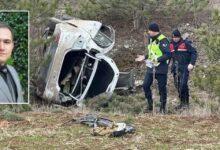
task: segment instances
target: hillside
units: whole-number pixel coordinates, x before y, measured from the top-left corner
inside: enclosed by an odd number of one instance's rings
[[[157,1],[145,0],[128,0],[126,4],[120,0],[103,0],[103,4],[98,0],[67,0],[63,1],[55,0],[47,3],[43,0],[35,1],[33,4],[26,0],[15,3],[0,3],[0,9],[25,9],[30,10],[30,67],[30,105],[4,105],[0,106],[0,149],[92,149],[130,149],[134,150],[147,149],[220,149],[220,100],[219,55],[220,39],[219,37],[220,13],[216,13],[212,9],[218,7],[218,2],[210,0],[192,1],[187,1],[161,0]],[[115,91],[111,99],[107,98],[105,94],[86,100],[85,106],[81,108],[71,105],[67,107],[48,102],[36,96],[36,85],[35,81],[37,77],[36,73],[43,57],[43,44],[41,36],[48,22],[48,17],[54,17],[61,18],[66,15],[85,19],[96,20],[113,27],[116,32],[116,42],[114,47],[107,55],[113,59],[120,71],[129,71],[134,70],[135,74],[135,79],[138,84],[135,92],[119,91]],[[171,37],[172,29],[179,28],[182,34],[188,36],[197,50],[198,54],[198,58],[195,69],[190,74],[189,84],[190,94],[190,106],[189,110],[177,111],[173,108],[179,104],[178,94],[174,84],[172,75],[169,67],[168,80],[168,85],[167,112],[164,116],[159,113],[159,94],[155,81],[152,88],[153,90],[153,97],[156,109],[153,114],[145,113],[146,103],[143,90],[141,85],[143,81],[146,69],[145,63],[136,63],[134,60],[138,54],[144,54],[145,48],[143,41],[143,33],[146,29],[147,24],[152,21],[157,22],[160,26],[161,30],[167,37]],[[92,128],[84,125],[75,123],[73,120],[92,113],[119,122],[123,122],[133,125],[136,130],[134,134],[127,134],[121,137],[93,136],[91,133]]]

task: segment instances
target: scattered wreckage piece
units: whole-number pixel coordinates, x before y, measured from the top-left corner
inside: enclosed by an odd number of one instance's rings
[[[50,44],[45,44],[44,49],[44,58],[37,74],[37,95],[46,100],[61,104],[66,102],[73,101],[80,107],[85,98],[92,97],[105,92],[110,97],[115,89],[121,75],[120,76],[119,70],[112,59],[105,55],[107,53],[113,48],[115,41],[115,30],[110,26],[103,25],[101,22],[75,19],[65,20],[61,20],[51,17],[49,25],[46,29],[43,37],[47,40],[51,40]],[[123,85],[130,86],[130,82],[127,85],[124,82]]]
[[[77,121],[75,122],[80,123],[85,125],[89,125],[87,126],[92,127],[92,135],[97,136],[97,135],[102,136],[109,135],[107,136],[119,137],[124,135],[128,133],[133,133],[135,132],[135,128],[133,126],[125,124],[126,123],[117,123],[106,118],[98,117],[97,115],[91,114],[90,114],[85,115],[85,116],[75,120]]]
[[[117,83],[116,88],[118,90],[123,90],[134,91],[135,89],[135,70],[133,69],[129,72],[120,72],[119,78]]]

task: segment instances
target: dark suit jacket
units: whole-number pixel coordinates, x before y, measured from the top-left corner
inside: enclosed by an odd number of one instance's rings
[[[1,75],[0,78],[0,104],[5,104],[16,103],[14,102],[13,102],[11,94],[9,89],[7,85]],[[17,91],[17,103],[24,103],[22,90],[21,85],[19,79],[19,77],[16,71],[13,66],[8,65],[6,66],[13,79],[16,86],[15,90]]]

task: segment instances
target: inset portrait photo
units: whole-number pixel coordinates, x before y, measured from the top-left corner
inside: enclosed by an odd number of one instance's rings
[[[17,10],[9,11],[1,10],[0,13],[0,104],[22,104],[29,103],[28,98],[28,55],[28,51],[29,23],[29,11],[15,11]]]

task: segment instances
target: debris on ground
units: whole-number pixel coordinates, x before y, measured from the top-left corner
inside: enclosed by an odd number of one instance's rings
[[[115,122],[106,118],[99,117],[96,115],[92,114],[88,114],[80,118],[75,120],[76,122],[82,124],[87,125],[90,127],[92,127],[92,135],[97,136],[104,136],[119,137],[124,135],[128,133],[133,133],[135,132],[135,128],[132,126],[122,122],[118,123]]]

